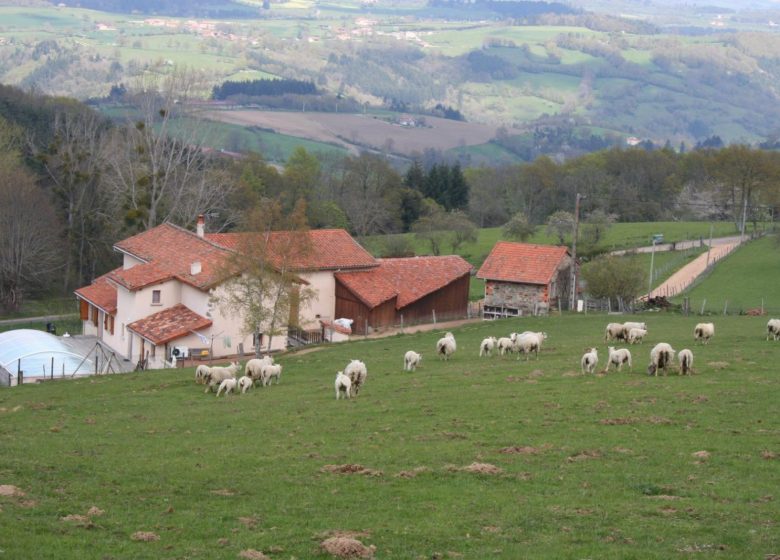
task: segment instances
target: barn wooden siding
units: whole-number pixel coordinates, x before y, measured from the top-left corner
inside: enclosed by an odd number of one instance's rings
[[[354,334],[366,334],[366,322],[374,329],[393,325],[395,320],[395,307],[397,299],[395,297],[371,309],[356,297],[349,289],[336,278],[336,293],[335,318],[346,318],[353,319],[352,330]]]

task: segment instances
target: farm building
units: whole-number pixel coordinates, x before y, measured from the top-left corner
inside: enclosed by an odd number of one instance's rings
[[[471,265],[459,256],[452,256],[378,259],[379,267],[366,271],[342,272],[336,274],[336,316],[353,319],[353,331],[359,334],[393,325],[431,322],[435,316],[440,320],[452,317],[464,317],[467,311]]]
[[[544,313],[550,308],[567,302],[572,259],[567,247],[541,245],[500,241],[495,245],[477,273],[477,277],[485,280],[485,295],[483,307],[483,317],[492,318]]]

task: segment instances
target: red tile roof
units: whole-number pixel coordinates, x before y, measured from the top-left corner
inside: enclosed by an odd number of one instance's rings
[[[194,331],[208,327],[212,325],[212,320],[199,315],[182,304],[179,304],[129,324],[127,328],[156,345],[160,345],[187,335]]]
[[[111,275],[111,279],[132,290],[175,277],[180,280],[201,289],[207,289],[220,281],[223,276],[225,264],[231,252],[227,249],[200,237],[194,233],[165,222],[156,227],[116,243],[114,247],[147,262]],[[201,272],[195,275],[191,274],[191,265],[195,262],[201,262]]]
[[[78,297],[85,300],[109,314],[115,314],[117,307],[117,292],[116,288],[108,279],[111,274],[121,269],[121,268],[103,275],[99,277],[90,285],[78,289],[74,292]]]
[[[322,230],[309,230],[305,239],[301,241],[295,238],[291,232],[283,231],[275,231],[267,233],[267,238],[260,237],[267,245],[270,259],[278,268],[290,256],[289,269],[299,271],[328,270],[339,270],[376,267],[377,260],[361,246],[344,229],[324,229]],[[253,234],[239,233],[218,233],[216,234],[206,234],[206,239],[220,246],[234,250],[240,250],[241,245]]]
[[[337,273],[336,278],[371,309],[397,295],[396,309],[400,309],[440,289],[470,272],[472,267],[468,262],[456,255],[449,256],[400,258],[394,259],[379,259],[379,268],[364,272]]]
[[[567,247],[498,241],[477,273],[477,277],[482,279],[531,284],[546,285],[551,282],[568,251]]]

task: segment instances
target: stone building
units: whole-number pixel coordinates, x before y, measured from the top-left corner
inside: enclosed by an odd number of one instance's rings
[[[572,259],[567,247],[500,241],[495,246],[477,273],[477,277],[485,280],[485,294],[483,308],[483,318],[494,318],[546,313],[550,307],[567,306]]]

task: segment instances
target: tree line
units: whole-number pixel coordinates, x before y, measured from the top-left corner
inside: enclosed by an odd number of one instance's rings
[[[251,97],[262,96],[278,96],[286,94],[307,95],[317,94],[317,88],[311,81],[307,81],[291,79],[259,79],[248,81],[226,81],[219,85],[214,86],[212,92],[212,98],[216,100],[224,100],[238,95]]]
[[[375,153],[352,155],[315,154],[298,147],[281,168],[254,152],[231,158],[206,146],[202,132],[209,127],[189,117],[187,99],[194,84],[184,71],[126,95],[136,107],[130,118],[111,121],[76,101],[28,94],[12,88],[0,87],[0,305],[14,309],[27,296],[56,289],[66,294],[120,264],[112,249],[114,242],[167,221],[191,228],[198,214],[205,214],[209,232],[250,228],[247,216],[272,204],[286,214],[303,207],[310,228],[343,227],[356,236],[410,232],[427,241],[433,253],[456,249],[473,236],[476,227],[506,226],[506,236],[521,239],[536,227],[546,226],[567,244],[576,193],[582,194],[581,216],[589,236],[600,236],[611,221],[702,220],[732,220],[739,227],[773,218],[780,204],[780,152],[740,145],[676,152],[672,149],[610,148],[561,162],[542,156],[529,163],[462,169],[459,162],[421,156],[407,166]],[[396,239],[381,250],[386,256],[409,254],[409,247]]]

